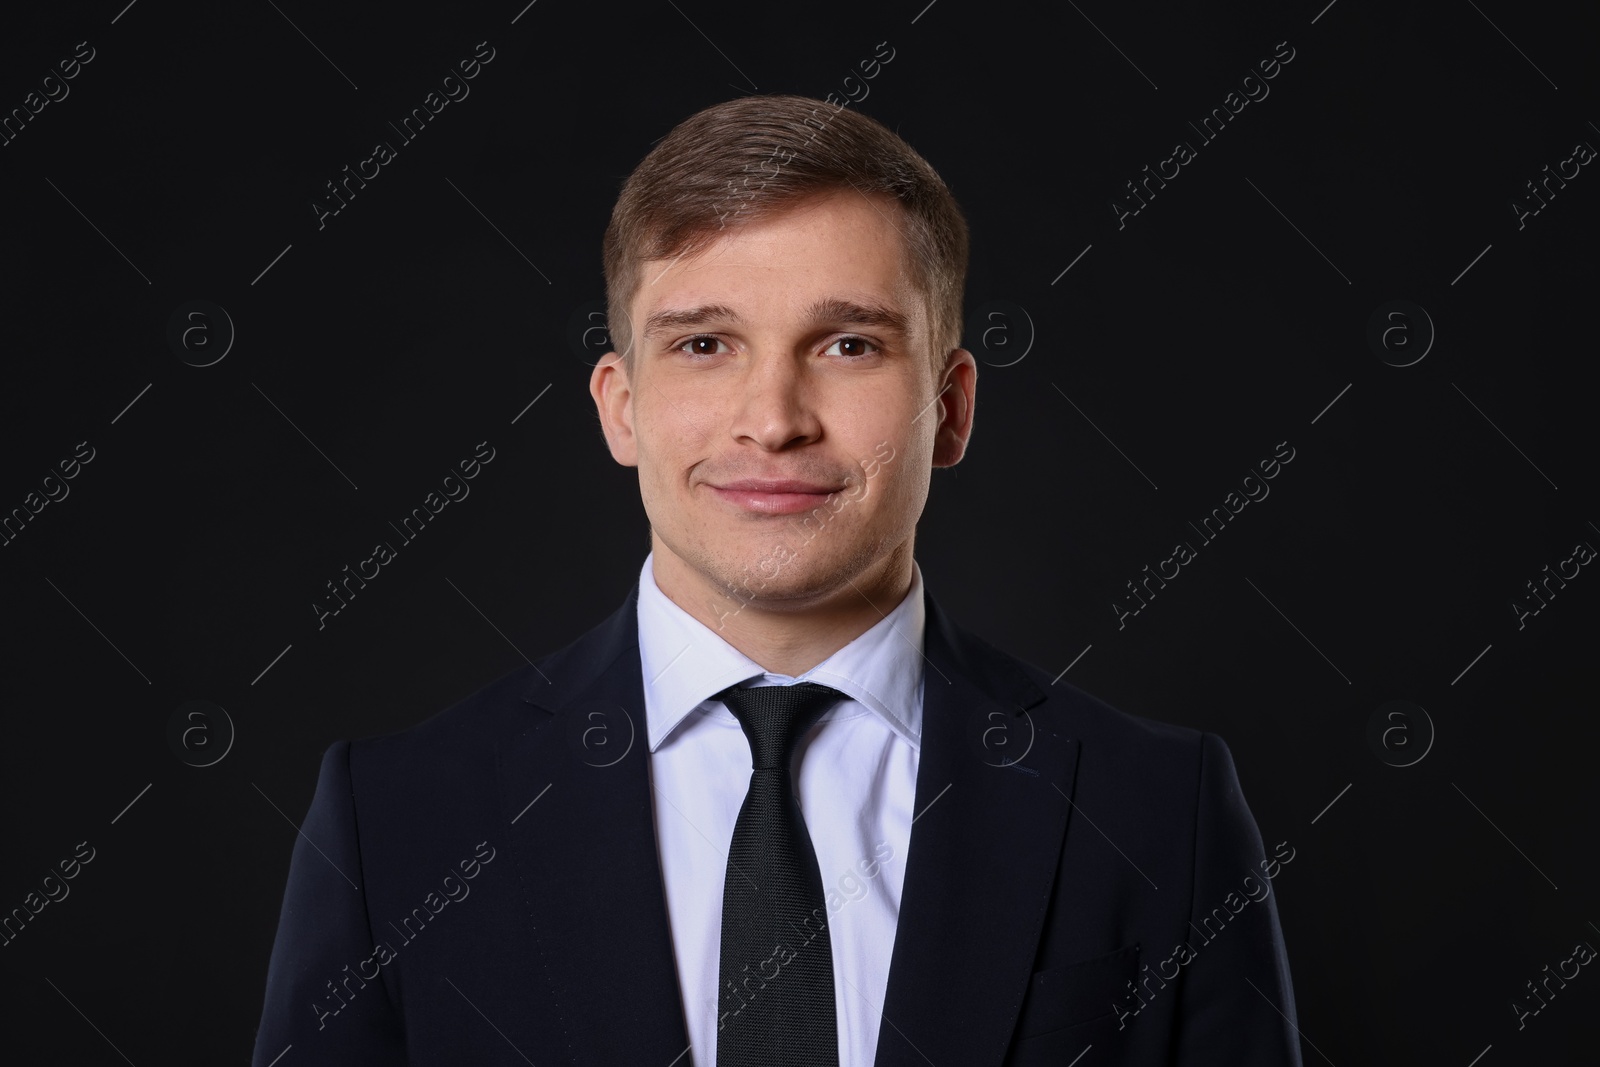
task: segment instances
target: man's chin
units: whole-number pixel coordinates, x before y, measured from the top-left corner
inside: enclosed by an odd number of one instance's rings
[[[829,584],[817,561],[793,561],[781,567],[774,567],[768,559],[734,571],[718,575],[717,583],[726,594],[738,600],[769,603],[775,606],[788,602],[808,599],[826,592]]]
[[[752,567],[748,570],[727,575],[720,583],[723,589],[730,595],[742,600],[777,601],[789,599],[804,592],[804,587],[793,575],[782,573],[774,575]]]

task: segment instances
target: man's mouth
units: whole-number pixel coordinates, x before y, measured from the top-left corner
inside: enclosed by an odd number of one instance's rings
[[[791,479],[744,479],[720,485],[709,485],[712,491],[718,498],[743,510],[769,514],[789,514],[810,510],[823,504],[830,495],[844,487]]]

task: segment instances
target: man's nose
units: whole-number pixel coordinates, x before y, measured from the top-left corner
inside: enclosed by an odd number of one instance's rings
[[[735,388],[735,405],[730,432],[735,439],[747,439],[768,450],[776,450],[816,438],[821,428],[815,405],[815,388],[802,356],[756,352],[749,361],[741,382]]]

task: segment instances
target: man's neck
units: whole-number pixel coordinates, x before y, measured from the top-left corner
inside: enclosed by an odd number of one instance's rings
[[[871,628],[902,603],[911,588],[914,568],[911,539],[836,590],[805,599],[733,600],[720,586],[685,563],[653,537],[652,571],[661,593],[768,672],[794,677],[806,672]]]

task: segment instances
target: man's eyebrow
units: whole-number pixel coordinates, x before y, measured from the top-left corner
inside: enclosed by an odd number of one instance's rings
[[[905,314],[891,307],[875,303],[864,304],[837,298],[823,298],[807,308],[806,319],[813,323],[829,323],[849,326],[870,327],[905,335],[910,332],[910,322]],[[713,304],[680,309],[664,309],[653,313],[646,319],[643,337],[648,338],[663,332],[695,328],[714,321],[738,325],[743,323],[742,317],[730,306]]]
[[[833,298],[826,298],[816,302],[808,309],[807,316],[812,323],[827,322],[853,326],[870,327],[905,335],[910,333],[910,322],[908,316],[892,307],[876,303],[864,304]]]
[[[642,337],[648,338],[659,333],[702,326],[711,321],[720,321],[736,324],[742,323],[741,317],[731,308],[725,305],[703,305],[695,307],[680,309],[665,309],[654,312],[646,320]]]

